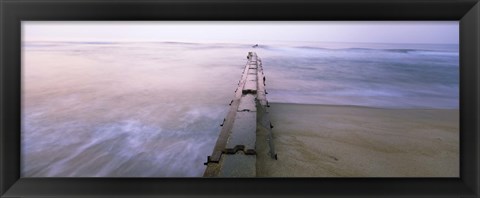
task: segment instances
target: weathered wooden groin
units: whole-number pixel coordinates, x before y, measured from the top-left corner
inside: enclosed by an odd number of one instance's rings
[[[270,157],[276,159],[276,154],[274,150],[271,127],[273,127],[268,116],[268,102],[266,98],[265,79],[261,60],[255,52],[249,52],[247,56],[248,60],[244,69],[233,99],[230,104],[230,109],[226,117],[223,122],[221,131],[211,156],[208,156],[206,163],[207,167],[204,173],[204,177],[256,177],[256,162],[257,154],[256,147],[257,141],[267,141],[270,149]],[[268,129],[267,139],[261,140],[257,140],[257,132],[258,128]]]

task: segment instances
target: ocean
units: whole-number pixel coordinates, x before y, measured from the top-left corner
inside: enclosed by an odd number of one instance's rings
[[[262,60],[266,80],[267,98],[270,103],[285,103],[351,105],[384,108],[459,109],[459,56],[458,45],[434,44],[387,44],[353,43],[286,42],[259,43],[259,47],[252,48],[253,43],[132,42],[24,42],[22,50],[22,118],[21,171],[22,177],[197,177],[202,175],[205,168],[203,164],[211,153],[243,69],[248,51],[255,51]]]

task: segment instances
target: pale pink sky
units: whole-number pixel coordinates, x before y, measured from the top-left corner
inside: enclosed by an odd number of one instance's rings
[[[444,43],[459,44],[459,21],[362,21],[358,22],[350,21],[314,21],[310,22],[304,21],[277,22],[267,21],[260,22],[214,21],[195,22],[191,21],[160,21],[144,22],[132,21],[126,22],[100,21],[91,22],[83,21],[59,21],[55,22],[49,21],[22,21],[23,41],[169,41],[202,42],[216,41],[225,42],[243,42],[255,43],[267,41],[307,41],[330,42],[362,42],[385,43]]]

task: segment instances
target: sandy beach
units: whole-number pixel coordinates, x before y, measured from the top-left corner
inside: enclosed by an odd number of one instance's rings
[[[459,110],[451,109],[388,109],[352,106],[313,105],[295,104],[278,104],[271,104],[269,110],[271,120],[274,126],[273,130],[275,147],[278,155],[278,160],[273,160],[267,156],[268,148],[264,141],[266,135],[260,131],[257,136],[257,176],[262,177],[459,177]]]

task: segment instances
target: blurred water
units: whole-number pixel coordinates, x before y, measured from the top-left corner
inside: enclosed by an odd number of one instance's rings
[[[261,53],[267,74],[267,89],[269,102],[276,102],[322,104],[355,105],[389,108],[434,108],[459,109],[459,60],[458,45],[410,44],[350,44],[346,43],[338,44],[333,43],[325,44],[320,43],[300,46],[289,46],[277,48],[265,46]]]
[[[185,43],[28,43],[24,44],[22,93],[23,101],[22,128],[23,176],[201,176],[205,168],[203,164],[213,148],[230,101],[246,60],[246,50],[234,49],[216,49],[204,50],[205,46]]]
[[[403,45],[381,44],[317,43],[271,43],[252,49],[250,44],[159,42],[142,43],[114,42],[23,42],[22,69],[22,177],[29,177],[89,177],[93,176],[130,177],[201,176],[205,168],[203,164],[213,148],[220,130],[219,125],[225,116],[245,63],[247,52],[255,50],[262,59],[267,79],[268,98],[270,102],[358,105],[394,108],[458,108],[458,45]]]

